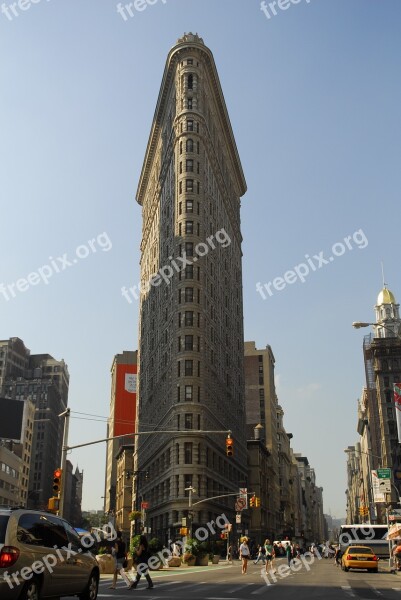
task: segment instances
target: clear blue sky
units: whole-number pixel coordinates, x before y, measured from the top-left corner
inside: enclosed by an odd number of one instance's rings
[[[198,32],[213,51],[248,185],[242,205],[245,337],[261,347],[271,344],[276,358],[279,400],[284,409],[286,429],[294,434],[293,449],[307,455],[324,490],[325,511],[345,515],[345,446],[356,442],[356,407],[365,380],[361,348],[363,332],[351,329],[352,320],[374,320],[373,306],[381,286],[380,260],[384,260],[387,282],[399,301],[401,295],[399,269],[401,54],[399,28],[401,9],[400,0],[303,0],[267,20],[256,0],[161,0],[125,21],[117,14],[115,0],[43,0],[10,20],[0,12],[0,173],[2,257],[0,283],[11,284],[67,252],[70,261],[77,247],[105,232],[112,244],[110,251],[100,249],[52,277],[47,286],[41,282],[7,300],[0,294],[1,338],[20,336],[33,353],[47,352],[68,363],[71,376],[70,403],[72,410],[108,416],[112,356],[122,350],[138,348],[138,304],[123,300],[120,287],[138,283],[141,212],[135,194],[167,53],[184,31]],[[353,247],[309,275],[303,284],[298,280],[263,300],[254,285],[269,282],[320,251],[330,257],[332,245],[362,229],[368,241],[366,248]],[[73,452],[70,458],[85,471],[84,508],[100,508],[103,502],[105,445]],[[69,439],[73,444],[104,436],[105,425],[92,421],[72,420]]]

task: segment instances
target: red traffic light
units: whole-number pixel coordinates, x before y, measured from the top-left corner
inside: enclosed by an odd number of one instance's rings
[[[58,495],[59,494],[61,490],[62,476],[62,468],[58,468],[54,470],[53,475],[53,487],[52,487],[54,495]]]

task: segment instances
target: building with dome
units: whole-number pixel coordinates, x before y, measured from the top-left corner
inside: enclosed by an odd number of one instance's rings
[[[349,523],[359,517],[360,522],[385,519],[385,501],[398,502],[401,492],[401,448],[397,430],[396,407],[394,401],[394,385],[401,382],[401,322],[398,305],[394,294],[385,285],[378,295],[375,311],[376,319],[372,324],[374,333],[365,336],[363,346],[366,380],[358,406],[358,424],[357,429],[360,437],[357,443],[348,449],[348,466],[347,515]],[[371,471],[380,468],[390,468],[392,477],[391,496],[387,494],[381,503],[374,502],[371,475]]]

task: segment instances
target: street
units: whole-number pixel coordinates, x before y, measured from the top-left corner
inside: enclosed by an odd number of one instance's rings
[[[120,577],[117,590],[110,590],[111,578],[101,578],[98,598],[113,598],[117,600],[132,598],[152,600],[161,599],[171,600],[192,598],[190,600],[249,600],[249,598],[268,597],[275,598],[279,596],[281,600],[304,599],[345,600],[352,598],[367,600],[380,598],[382,600],[401,600],[401,574],[391,574],[386,571],[388,561],[383,561],[383,570],[377,574],[369,573],[365,571],[351,571],[346,573],[335,567],[332,560],[321,559],[314,562],[309,571],[304,566],[297,572],[292,572],[286,577],[277,579],[277,583],[268,586],[261,576],[262,563],[255,565],[251,561],[248,567],[248,574],[242,576],[240,562],[235,560],[233,565],[220,564],[214,567],[186,569],[177,569],[173,572],[165,571],[152,574],[155,588],[151,590],[146,590],[147,582],[142,578],[137,590],[128,590]],[[286,564],[285,559],[278,560],[276,565]]]

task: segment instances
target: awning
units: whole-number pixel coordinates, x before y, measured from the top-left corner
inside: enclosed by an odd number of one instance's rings
[[[397,524],[393,524],[389,529],[388,534],[386,539],[388,540],[395,539],[399,537],[401,537],[401,523],[395,523]]]

